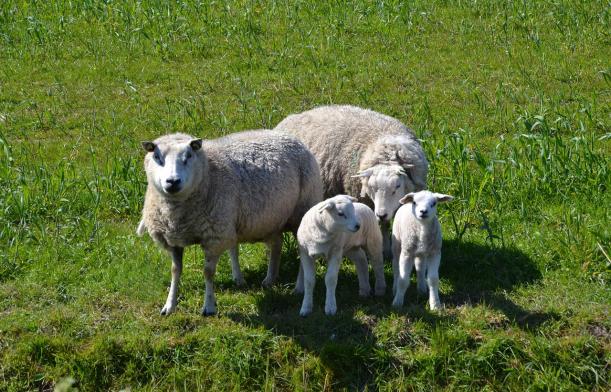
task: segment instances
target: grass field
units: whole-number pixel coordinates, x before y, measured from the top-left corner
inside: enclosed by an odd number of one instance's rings
[[[608,1],[531,0],[513,1],[230,1],[226,2],[106,1],[5,1],[0,2],[0,390],[122,390],[390,390],[609,390],[611,366],[610,286],[611,224],[611,7]],[[227,258],[220,263],[216,279],[219,316],[203,318],[198,314],[203,302],[203,255],[200,249],[187,249],[178,312],[166,318],[159,316],[170,280],[170,259],[148,238],[135,237],[145,186],[140,142],[175,130],[209,138],[244,129],[271,128],[287,114],[330,103],[351,103],[393,115],[412,127],[422,140],[431,164],[430,187],[457,199],[439,209],[445,236],[440,278],[443,312],[431,313],[411,285],[403,312],[390,308],[391,298],[361,300],[353,265],[344,263],[338,285],[338,316],[325,317],[323,269],[320,265],[313,314],[304,320],[298,316],[301,298],[291,293],[298,265],[294,240],[287,235],[283,251],[280,284],[267,291],[259,286],[267,268],[262,245],[241,245],[241,260],[248,286],[242,290],[233,284]]]

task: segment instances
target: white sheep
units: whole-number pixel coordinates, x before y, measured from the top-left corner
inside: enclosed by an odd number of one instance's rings
[[[439,281],[438,272],[441,257],[442,237],[441,227],[436,214],[436,207],[438,202],[444,202],[452,200],[452,196],[426,191],[422,191],[415,193],[410,193],[404,196],[400,201],[403,206],[399,208],[394,219],[392,231],[393,269],[394,282],[393,289],[395,295],[392,305],[399,308],[403,305],[405,293],[409,285],[412,268],[415,264],[417,274],[418,290],[424,294],[429,293],[429,305],[431,310],[439,309],[441,305],[438,292]]]
[[[275,130],[284,131],[296,136],[306,144],[319,163],[324,186],[324,197],[331,197],[338,194],[347,194],[358,197],[360,201],[372,207],[381,224],[384,241],[384,256],[390,259],[390,222],[400,205],[399,201],[405,193],[422,190],[426,187],[428,163],[421,145],[410,129],[396,119],[377,112],[349,105],[336,105],[319,107],[297,114],[289,115],[276,126]]]
[[[375,295],[383,295],[386,287],[383,268],[382,247],[382,236],[373,211],[365,205],[360,203],[353,203],[356,199],[346,195],[339,195],[319,203],[310,209],[304,216],[297,232],[300,254],[300,268],[296,285],[295,292],[304,294],[300,315],[305,316],[312,312],[313,302],[313,292],[315,281],[315,258],[322,256],[327,259],[327,272],[325,277],[326,291],[325,314],[330,315],[336,314],[337,309],[335,294],[340,264],[344,255],[355,263],[359,284],[359,295],[368,296],[371,292],[368,270],[367,256],[369,256],[375,275]]]
[[[139,233],[147,231],[158,244],[170,252],[173,261],[171,286],[165,306],[161,310],[161,315],[168,315],[176,309],[179,279],[181,274],[183,250],[186,246],[200,244],[205,252],[205,298],[202,314],[207,315],[216,313],[213,279],[219,257],[226,250],[232,250],[232,262],[237,260],[237,244],[243,242],[266,242],[271,254],[265,284],[272,284],[277,278],[283,231],[296,231],[303,215],[310,207],[322,199],[322,186],[317,161],[300,141],[286,134],[270,131],[252,131],[232,134],[220,139],[205,141],[183,134],[165,135],[152,142],[141,143],[147,152],[144,161],[148,182]]]

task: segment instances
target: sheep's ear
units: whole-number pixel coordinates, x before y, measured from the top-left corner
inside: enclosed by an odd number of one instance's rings
[[[335,208],[335,204],[332,202],[327,202],[323,204],[318,208],[319,213],[321,213],[326,210],[330,210],[334,208]]]
[[[451,196],[449,195],[436,193],[434,194],[438,202],[445,202],[453,200],[453,196]]]
[[[358,200],[357,198],[350,196],[348,196],[348,199],[352,202],[357,202]]]
[[[154,143],[150,141],[142,141],[141,144],[142,148],[146,151],[148,152],[152,152],[154,151],[156,147],[155,143]]]
[[[352,178],[365,177],[370,177],[373,173],[373,169],[370,168],[359,172],[355,175],[351,176]]]
[[[190,141],[190,147],[191,147],[193,151],[195,151],[199,150],[202,146],[202,139],[194,139]]]
[[[412,202],[415,195],[416,194],[412,192],[405,195],[399,202],[402,204],[406,204]]]

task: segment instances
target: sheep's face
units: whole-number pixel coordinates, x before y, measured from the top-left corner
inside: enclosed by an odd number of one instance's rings
[[[376,165],[376,166],[358,173],[356,177],[362,177],[362,186],[361,197],[368,196],[374,203],[374,211],[376,216],[379,221],[390,221],[399,207],[401,198],[407,193],[415,190],[415,185],[410,179],[408,174],[403,167],[396,165]]]
[[[185,141],[180,140],[172,143],[165,143],[143,142],[142,146],[148,153],[145,159],[145,167],[149,183],[152,183],[159,192],[167,197],[180,198],[190,194],[202,173],[197,169],[202,167],[201,162],[203,155],[196,152],[201,149],[202,143],[202,139],[194,139]]]
[[[426,221],[436,217],[437,211],[437,204],[440,202],[450,201],[454,198],[448,195],[431,192],[427,190],[414,193],[409,193],[402,198],[400,202],[403,204],[411,203],[411,211],[417,220]]]
[[[360,228],[360,222],[356,215],[353,203],[357,200],[351,196],[343,195],[338,195],[323,202],[319,208],[319,214],[325,214],[324,219],[328,230],[332,232],[342,231],[347,232],[357,232]]]

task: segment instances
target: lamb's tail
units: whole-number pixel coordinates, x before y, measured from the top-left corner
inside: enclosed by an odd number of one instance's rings
[[[136,233],[139,236],[143,236],[147,230],[146,226],[143,219],[141,219],[137,228]]]

